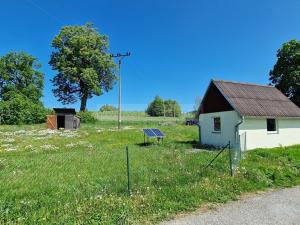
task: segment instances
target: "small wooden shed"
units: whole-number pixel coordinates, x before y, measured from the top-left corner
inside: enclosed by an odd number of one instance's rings
[[[54,108],[53,110],[55,111],[55,115],[48,115],[47,118],[47,125],[48,129],[59,129],[64,128],[62,129],[70,130],[79,128],[80,124],[80,119],[76,116],[76,112],[74,108]]]

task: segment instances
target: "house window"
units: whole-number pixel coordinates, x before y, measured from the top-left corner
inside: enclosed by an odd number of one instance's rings
[[[267,131],[270,132],[276,132],[277,131],[276,120],[274,119],[267,119]]]
[[[220,117],[217,117],[213,118],[214,133],[215,132],[221,132],[221,122]]]

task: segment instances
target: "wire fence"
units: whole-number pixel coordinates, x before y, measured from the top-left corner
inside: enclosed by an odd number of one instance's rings
[[[142,148],[138,145],[129,145],[129,150],[115,142],[115,138],[135,142],[142,138],[140,129],[127,130],[121,133],[109,128],[87,128],[79,130],[65,131],[42,129],[38,128],[27,130],[7,130],[0,129],[0,174],[0,224],[18,220],[18,224],[33,224],[47,214],[56,215],[60,218],[64,218],[64,214],[69,215],[78,210],[78,205],[95,204],[99,199],[103,199],[103,205],[119,204],[118,199],[125,198],[132,193],[146,193],[148,189],[154,189],[181,183],[183,178],[188,183],[196,182],[203,175],[198,175],[199,165],[209,162],[214,153],[204,153],[191,167],[189,158],[194,159],[195,157],[183,152],[184,145],[180,151],[176,149],[175,140],[167,141],[164,145],[155,145],[148,149]],[[231,161],[230,167],[233,175],[237,169],[241,157],[240,149],[230,144],[224,150],[221,159],[217,157],[218,162],[213,162],[217,169],[222,174],[229,169],[227,164],[229,157]],[[32,221],[30,221],[25,216],[30,214]],[[39,206],[43,206],[45,211],[39,210]],[[108,213],[109,207],[102,209]],[[230,152],[230,157],[226,153]]]

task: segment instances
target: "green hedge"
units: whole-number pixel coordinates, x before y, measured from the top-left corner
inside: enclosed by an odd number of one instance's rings
[[[34,103],[28,98],[22,95],[16,94],[13,96],[8,100],[4,101],[4,100],[0,101],[0,123],[3,124],[10,124],[14,125],[25,124],[32,124],[41,123],[45,122],[46,116],[46,110],[43,106],[41,102]]]

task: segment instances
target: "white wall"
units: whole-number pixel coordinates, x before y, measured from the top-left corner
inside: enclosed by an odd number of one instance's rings
[[[292,119],[286,118],[276,119],[278,129],[276,133],[267,132],[267,123],[265,118],[245,118],[244,122],[239,126],[239,133],[240,135],[246,132],[246,149],[249,150],[257,148],[269,148],[283,146],[287,146],[291,145],[300,144],[300,119]]]
[[[228,111],[224,112],[220,112],[212,113],[200,114],[199,119],[201,130],[201,143],[204,144],[208,144],[221,147],[226,145],[230,141],[232,145],[235,144],[235,125],[241,120],[238,114],[234,111]],[[213,118],[216,117],[220,117],[221,119],[221,132],[217,133],[213,131],[214,127],[213,126]]]

